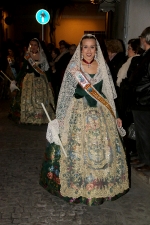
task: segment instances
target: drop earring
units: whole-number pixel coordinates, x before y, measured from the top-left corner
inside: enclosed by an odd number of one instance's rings
[[[96,61],[97,56],[96,52],[94,58]]]
[[[81,55],[81,60],[83,60],[83,55]]]

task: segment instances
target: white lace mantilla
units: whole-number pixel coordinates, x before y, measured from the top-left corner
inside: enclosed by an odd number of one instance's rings
[[[91,83],[93,85],[103,80],[103,84],[102,91],[103,93],[106,97],[113,110],[115,115],[116,115],[116,110],[114,100],[117,97],[115,89],[109,69],[104,59],[101,49],[97,40],[96,39],[97,51],[97,55],[96,60],[98,64],[98,67],[97,72],[93,78],[91,78],[89,74],[85,73],[81,63],[81,47],[80,42],[71,60],[66,69],[61,87],[59,94],[58,103],[57,102],[56,118],[58,119],[60,132],[61,137],[64,132],[64,121],[66,118],[67,113],[70,108],[73,97],[76,87],[78,83],[74,75],[76,71],[82,69],[86,77]]]
[[[54,143],[58,145],[60,144],[59,135],[59,126],[58,121],[59,120],[56,119],[52,120],[52,121],[48,123],[47,133],[46,134],[46,139],[47,139],[49,143]]]
[[[41,70],[44,71],[48,71],[49,67],[49,64],[47,60],[46,56],[42,47],[38,39],[36,38],[34,38],[32,39],[37,41],[39,45],[39,49],[40,59],[38,63],[39,64],[41,64]],[[30,48],[30,44],[29,42],[28,51],[29,53],[31,49]]]

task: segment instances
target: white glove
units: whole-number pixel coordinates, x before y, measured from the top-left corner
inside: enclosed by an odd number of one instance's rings
[[[10,86],[11,93],[12,92],[16,89],[18,89],[18,87],[16,85],[16,81],[15,80],[11,81]]]
[[[47,139],[49,143],[54,143],[58,145],[60,144],[59,137],[59,126],[58,121],[59,120],[56,119],[52,120],[52,121],[48,123],[48,126],[46,135],[46,139]]]

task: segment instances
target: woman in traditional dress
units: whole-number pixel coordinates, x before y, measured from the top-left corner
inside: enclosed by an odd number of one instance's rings
[[[10,79],[15,79],[17,75],[17,73],[19,69],[19,59],[17,59],[17,56],[16,58],[13,50],[9,48],[8,50],[7,61],[8,62],[7,66],[6,71],[5,71],[7,75],[8,75]]]
[[[109,200],[114,200],[127,192],[129,188],[128,175],[128,170],[126,162],[126,157],[119,132],[122,122],[117,116],[114,100],[116,94],[110,73],[104,59],[98,42],[94,36],[89,34],[82,37],[81,41],[78,46],[66,70],[60,91],[56,113],[56,119],[49,124],[47,131],[47,138],[49,142],[45,152],[45,158],[42,166],[40,178],[40,183],[46,190],[55,195],[60,197],[69,202],[78,203],[83,203],[89,205],[97,205]],[[67,156],[61,150],[56,132],[57,130]]]
[[[19,70],[19,61],[17,57],[15,56],[15,52],[12,48],[8,48],[7,51],[7,56],[3,63],[4,63],[3,68],[4,66],[4,71],[9,78],[10,79],[12,80],[16,78],[17,74],[17,73]],[[9,88],[10,84],[9,80],[5,78],[5,75],[4,78],[4,92],[5,98],[12,100],[11,99],[11,93]]]
[[[52,120],[53,119],[55,118],[54,108],[55,109],[51,83],[50,80],[49,64],[48,63],[44,52],[38,39],[35,38],[30,41],[28,50],[25,55],[23,65],[16,79],[16,82],[20,84],[22,80],[21,97],[20,109],[21,111],[20,118],[20,122],[22,123],[37,124],[41,124],[48,123],[48,120],[43,110],[41,103],[43,103],[45,106]]]

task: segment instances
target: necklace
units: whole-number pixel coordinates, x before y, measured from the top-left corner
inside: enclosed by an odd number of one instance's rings
[[[88,66],[88,68],[89,68],[94,60],[93,58],[91,62],[87,62],[84,58],[82,59],[84,63],[85,62]]]

